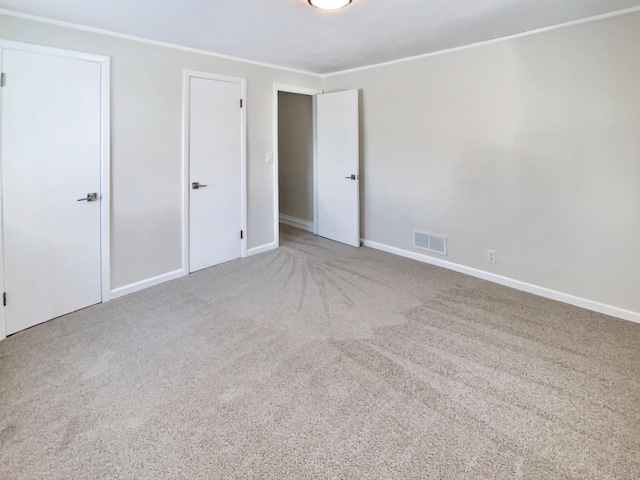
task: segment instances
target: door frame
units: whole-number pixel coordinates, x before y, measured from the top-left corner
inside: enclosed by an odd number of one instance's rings
[[[111,271],[110,246],[110,215],[111,207],[110,184],[111,165],[110,150],[110,57],[71,50],[62,49],[0,39],[0,66],[2,66],[4,51],[9,50],[40,54],[95,63],[100,66],[100,102],[101,106],[100,161],[100,188],[101,200],[100,204],[101,293],[101,299],[103,303],[109,301],[111,297],[110,275]],[[0,278],[0,293],[5,291],[3,229],[2,178],[2,153],[0,149]],[[0,340],[6,339],[6,317],[4,308],[0,307]],[[0,95],[0,123],[2,108],[2,95]],[[3,132],[0,128],[0,137]],[[7,83],[11,81],[8,77]]]
[[[313,105],[312,107],[313,123],[313,189],[313,233],[318,234],[317,185],[317,132],[316,109],[316,96],[324,93],[324,90],[274,83],[273,92],[274,117],[273,122],[274,133],[273,140],[274,157],[273,182],[274,235],[274,240],[275,248],[280,247],[279,234],[279,135],[278,129],[279,117],[279,92],[291,93],[311,96]]]
[[[190,274],[189,261],[190,220],[189,209],[190,196],[189,175],[190,171],[189,152],[189,146],[190,126],[189,122],[190,110],[190,78],[198,78],[239,84],[241,88],[241,99],[243,104],[241,110],[241,156],[241,228],[244,233],[241,243],[241,258],[245,258],[247,254],[247,155],[246,141],[247,129],[246,78],[222,75],[199,71],[184,69],[183,74],[183,104],[182,139],[182,272],[185,276]]]

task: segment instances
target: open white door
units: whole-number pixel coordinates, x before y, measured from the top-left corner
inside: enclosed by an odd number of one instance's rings
[[[359,182],[359,131],[358,90],[350,90],[340,92],[317,95],[317,185],[318,235],[333,240],[356,247],[360,247]]]
[[[101,63],[62,57],[58,50],[52,54],[6,49],[2,53],[2,70],[6,75],[6,83],[2,90],[2,185],[5,287],[7,294],[6,317],[8,335],[58,316],[101,302]]]
[[[235,81],[227,81],[198,77],[194,74],[189,76],[188,121],[189,133],[188,137],[190,210],[189,215],[189,271],[193,272],[241,257],[243,245],[243,164],[241,99],[243,98],[242,84]]]

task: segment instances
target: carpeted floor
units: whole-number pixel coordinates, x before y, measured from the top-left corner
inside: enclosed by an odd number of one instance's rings
[[[298,479],[326,478],[373,479],[429,478],[450,479],[515,478],[538,479],[640,479],[640,325],[625,322],[370,249],[354,249],[283,226],[280,250],[229,263],[51,321],[0,341],[0,479],[218,479],[241,478]]]

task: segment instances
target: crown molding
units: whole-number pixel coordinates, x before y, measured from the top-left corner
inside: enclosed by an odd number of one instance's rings
[[[312,72],[258,61],[216,53],[211,51],[193,48],[184,46],[121,33],[105,29],[97,28],[69,22],[61,21],[39,16],[15,11],[7,9],[0,8],[0,15],[4,15],[57,26],[123,39],[165,48],[203,55],[262,67],[280,70],[316,77],[322,77],[322,75]]]
[[[335,76],[353,73],[427,58],[507,41],[556,30],[634,13],[640,12],[640,6],[630,8],[607,13],[515,34],[456,47],[370,65],[326,73],[319,73],[231,56],[218,53],[150,39],[99,28],[68,22],[61,21],[7,9],[0,8],[0,15],[4,15],[77,30],[133,41],[175,50],[204,55],[217,58],[305,75],[325,79]]]
[[[532,30],[520,33],[465,45],[461,46],[394,60],[386,62],[349,69],[323,74],[323,78],[353,73],[365,70],[383,67],[400,63],[408,62],[451,53],[507,41],[530,36],[570,27],[607,19],[624,15],[635,13],[640,11],[640,6],[630,8],[590,17]]]

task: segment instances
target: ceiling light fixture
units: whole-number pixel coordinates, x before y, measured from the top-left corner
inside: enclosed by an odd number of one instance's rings
[[[332,10],[342,8],[350,4],[353,0],[308,0],[308,3],[312,6],[316,8],[327,10]]]

